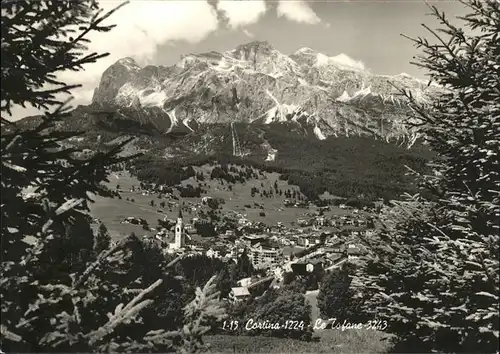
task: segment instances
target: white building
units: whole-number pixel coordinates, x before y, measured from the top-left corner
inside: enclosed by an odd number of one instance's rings
[[[276,266],[283,261],[283,255],[281,250],[277,249],[264,248],[262,245],[258,244],[250,249],[249,257],[251,260],[254,267],[258,269],[265,268],[272,268]]]
[[[175,226],[175,231],[174,242],[169,244],[169,248],[175,250],[182,249],[185,245],[185,232],[183,224],[182,207],[180,207],[176,225]]]
[[[252,282],[252,278],[250,277],[246,277],[248,278],[244,278],[237,281],[237,283],[239,286],[240,287],[245,287],[249,286]]]
[[[250,297],[251,295],[249,291],[246,287],[234,287],[236,288],[232,288],[230,293],[229,295],[229,299],[234,302],[240,301],[246,299]]]
[[[219,251],[212,248],[211,248],[206,252],[206,256],[210,258],[221,258],[221,255]]]

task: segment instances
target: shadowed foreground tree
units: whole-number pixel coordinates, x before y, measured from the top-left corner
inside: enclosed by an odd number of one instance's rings
[[[422,38],[412,40],[424,52],[416,64],[430,72],[431,79],[444,88],[444,92],[434,98],[429,107],[422,107],[407,93],[420,129],[429,145],[439,156],[432,165],[434,176],[417,176],[427,197],[415,195],[384,209],[381,214],[382,230],[378,235],[378,242],[366,241],[372,248],[374,258],[368,260],[359,283],[366,285],[367,302],[366,310],[389,324],[388,330],[398,336],[397,352],[498,352],[499,320],[499,236],[500,212],[499,153],[500,147],[500,2],[472,0],[464,3],[470,14],[460,18],[469,31],[456,27],[436,7],[431,7],[432,13],[441,23],[442,28],[437,32],[426,27],[433,37],[434,44]]]
[[[357,289],[352,284],[352,275],[354,272],[344,265],[341,269],[335,269],[330,273],[325,276],[321,284],[317,299],[318,305],[322,318],[326,319],[335,318],[339,322],[346,320],[351,323],[363,322],[365,319],[360,311],[362,304],[362,300],[356,297]]]
[[[208,313],[215,317],[222,316],[211,282],[202,290],[197,288],[196,299],[185,308],[186,327],[179,331],[152,330],[136,338],[119,331],[123,326],[134,327],[141,319],[140,312],[154,301],[147,298],[164,283],[164,276],[151,279],[142,276],[142,286],[122,284],[115,279],[125,265],[128,240],[101,251],[97,258],[93,250],[94,243],[88,213],[89,193],[111,198],[114,194],[104,186],[110,167],[128,159],[118,155],[126,141],[105,152],[96,152],[91,158],[81,158],[78,149],[66,146],[67,139],[78,136],[78,132],[60,132],[57,128],[69,115],[69,108],[60,100],[60,96],[77,87],[57,80],[57,74],[66,70],[77,71],[107,54],[85,54],[88,33],[109,31],[114,26],[103,26],[102,22],[117,9],[103,15],[96,1],[2,1],[1,84],[1,147],[2,169],[1,192],[1,270],[0,289],[2,317],[1,322],[1,349],[7,352],[104,352],[113,351],[134,352],[169,351],[179,344],[181,350],[198,351],[204,348],[201,336],[207,329],[201,320]],[[43,116],[31,121],[30,128],[22,129],[7,119],[13,105],[30,105],[44,112]],[[151,320],[143,329],[162,325]]]
[[[103,251],[109,248],[111,243],[111,237],[106,227],[103,223],[101,223],[97,232],[94,239],[94,244],[93,246],[95,254],[99,254]]]

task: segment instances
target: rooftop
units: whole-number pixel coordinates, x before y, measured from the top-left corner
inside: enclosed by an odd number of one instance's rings
[[[232,293],[237,297],[242,296],[249,296],[250,294],[250,293],[246,287],[235,287],[231,289]]]
[[[263,238],[267,238],[267,235],[247,235],[245,236],[244,237],[244,238],[254,240]]]

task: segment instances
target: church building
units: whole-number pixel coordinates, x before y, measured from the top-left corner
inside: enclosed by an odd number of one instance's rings
[[[183,221],[182,210],[182,206],[179,206],[179,212],[176,225],[175,226],[174,242],[169,244],[169,248],[175,250],[182,249],[185,245],[185,233]]]

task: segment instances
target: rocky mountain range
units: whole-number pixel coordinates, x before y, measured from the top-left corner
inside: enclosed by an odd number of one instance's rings
[[[91,106],[95,110],[111,111],[141,124],[151,126],[162,134],[187,134],[197,132],[201,126],[213,124],[229,124],[233,122],[253,124],[269,124],[278,123],[291,125],[322,140],[330,136],[368,135],[411,145],[418,138],[418,133],[403,124],[409,113],[409,108],[397,88],[408,90],[419,100],[425,103],[432,94],[441,89],[404,73],[396,76],[375,75],[344,54],[331,57],[307,48],[302,48],[290,55],[285,55],[274,48],[270,43],[255,41],[223,53],[214,52],[184,55],[178,63],[170,67],[158,66],[141,67],[131,58],[120,59],[103,72],[99,85],[95,90]]]

